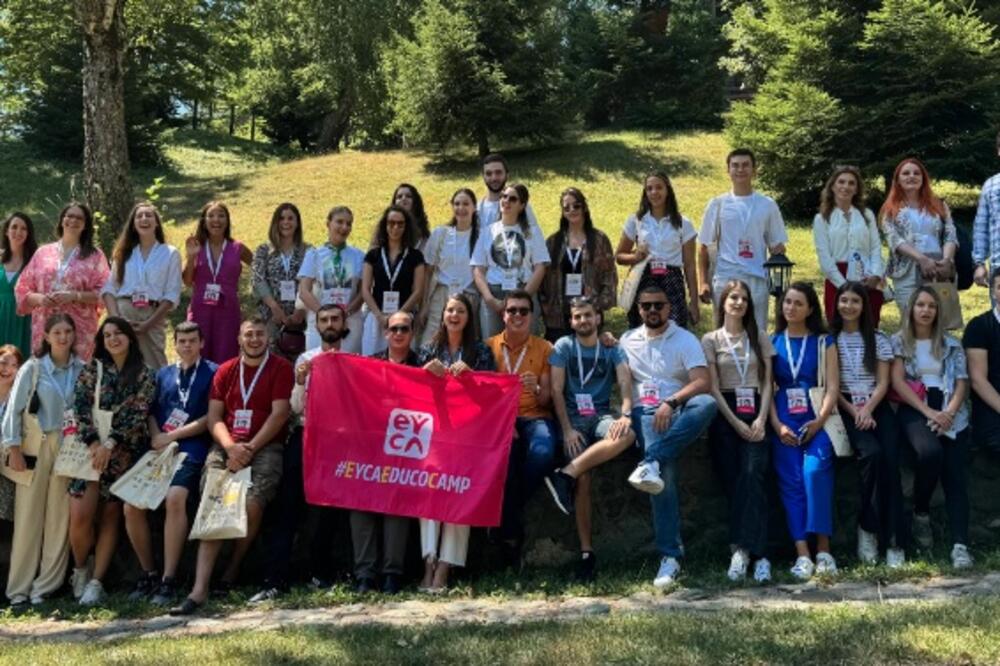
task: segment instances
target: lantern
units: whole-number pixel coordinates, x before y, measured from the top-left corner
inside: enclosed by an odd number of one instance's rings
[[[767,271],[768,275],[768,281],[769,293],[776,298],[780,298],[791,282],[792,269],[795,264],[788,259],[785,254],[772,254],[768,260],[764,263],[764,267]]]

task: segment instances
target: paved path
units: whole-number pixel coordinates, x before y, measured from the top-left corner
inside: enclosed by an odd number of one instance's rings
[[[265,631],[291,626],[351,626],[374,625],[411,627],[433,625],[480,624],[515,624],[546,620],[565,621],[602,615],[677,611],[694,612],[747,609],[776,610],[835,604],[861,605],[887,603],[941,602],[972,595],[1000,594],[1000,576],[999,572],[970,578],[946,577],[887,585],[848,582],[825,586],[814,583],[757,587],[711,592],[694,589],[683,589],[666,595],[644,592],[622,597],[574,597],[545,600],[494,599],[412,600],[374,604],[354,603],[316,609],[257,609],[216,617],[175,618],[164,616],[149,619],[96,622],[64,622],[51,620],[27,623],[18,622],[0,626],[0,640],[29,640],[79,642],[99,640],[104,641],[135,637],[164,637],[214,634],[242,630]]]

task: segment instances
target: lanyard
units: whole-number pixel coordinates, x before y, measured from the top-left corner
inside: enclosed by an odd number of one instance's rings
[[[601,345],[599,340],[596,346],[595,357],[593,365],[588,373],[584,376],[582,359],[581,346],[578,339],[574,336],[574,345],[576,352],[577,363],[581,386],[583,388],[593,375],[599,364]]]
[[[743,333],[741,340],[745,350],[742,363],[738,356],[727,332],[723,329],[723,336],[725,340],[728,351],[732,357],[735,365],[740,377],[741,387],[746,385],[746,379],[749,368],[750,354],[750,346],[748,336],[745,330]]]
[[[71,357],[65,369],[65,374],[62,385],[55,379],[55,365],[47,354],[42,364],[46,373],[56,388],[65,405],[69,404],[73,389],[74,384],[71,370],[73,357]]]
[[[183,371],[180,361],[177,365],[178,369],[177,380],[177,388],[183,409],[187,411],[187,405],[190,395],[200,364],[200,357],[195,365],[190,377],[187,389],[182,388],[181,378]],[[241,389],[242,387],[242,372],[241,373]],[[249,395],[244,400],[244,405]],[[257,381],[255,376],[254,382]],[[251,385],[251,392],[253,387]],[[242,363],[241,370],[242,371]]]
[[[807,334],[802,340],[798,360],[793,360],[789,336],[786,329],[784,337],[784,342],[793,380],[794,382],[798,381],[798,375],[803,362],[808,341],[811,336]]]
[[[510,269],[517,268],[514,264],[514,254],[517,248],[517,232],[505,229],[503,233],[504,248],[507,259],[507,264],[506,268]]]
[[[213,264],[211,251],[210,248],[210,243],[206,242],[205,249],[208,266],[212,276],[212,283],[218,283],[218,278],[227,244],[227,240],[223,240],[222,247],[219,254],[218,263]]]
[[[506,366],[510,374],[518,374],[518,371],[525,356],[527,351],[528,343],[526,342],[519,355],[516,363],[512,368],[507,345],[505,344],[502,345],[502,350]]]
[[[395,270],[390,273],[390,266],[385,248],[381,249],[381,256],[386,275],[389,280],[389,291],[393,291],[394,284],[399,274],[405,259],[408,253],[408,248],[404,249],[403,253],[396,263]]]
[[[741,206],[735,195],[730,192],[730,197],[735,206],[744,211],[741,215],[742,234],[740,235],[744,238],[747,238],[748,230],[756,198],[752,192],[749,196],[749,202],[745,207]]]
[[[584,247],[582,246],[576,250],[575,255],[569,246],[568,239],[565,239],[566,247],[566,253],[572,268],[572,273],[579,273],[578,266],[581,259]]]
[[[329,242],[326,246],[330,248],[332,255],[329,260],[331,266],[336,287],[344,287],[346,283],[346,269],[342,260],[342,252],[344,248],[334,246]]]
[[[450,349],[446,344],[443,351],[445,357],[450,365],[462,361],[463,349],[460,347],[457,352],[456,356],[452,356]]]
[[[1000,306],[993,308],[993,313],[996,320],[997,320],[998,324],[1000,324]]]
[[[280,251],[279,255],[283,268],[285,278],[289,279],[291,271],[291,265],[292,255],[281,252]],[[292,278],[295,276],[291,276]]]
[[[79,246],[73,248],[67,256],[61,242],[60,243],[60,258],[56,276],[55,285],[61,285],[68,269],[69,265],[76,256],[78,254]]]
[[[269,358],[269,351],[265,353],[263,361],[258,367],[250,384],[249,389],[245,388],[244,369],[244,362],[240,360],[240,391],[243,402],[244,409],[246,409],[248,401],[252,394],[258,380]]]

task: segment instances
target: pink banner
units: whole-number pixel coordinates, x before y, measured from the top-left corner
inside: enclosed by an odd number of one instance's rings
[[[478,526],[498,526],[520,386],[516,376],[481,372],[467,372],[461,377],[438,378],[425,370],[342,353],[317,355],[312,364],[306,409],[303,458],[306,499],[310,503]]]

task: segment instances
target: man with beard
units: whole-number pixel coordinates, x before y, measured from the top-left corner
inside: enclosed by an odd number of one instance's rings
[[[480,229],[485,228],[500,219],[500,204],[501,196],[508,182],[508,166],[505,158],[500,153],[492,153],[482,159],[482,176],[487,189],[486,195],[477,203],[477,218]],[[525,210],[530,226],[534,228],[538,227],[537,219],[530,205],[527,203]]]
[[[290,565],[295,534],[303,518],[307,519],[315,529],[310,548],[311,586],[324,589],[332,584],[328,561],[332,544],[332,511],[326,507],[308,506],[305,501],[302,456],[303,435],[305,422],[305,408],[312,360],[319,354],[340,352],[342,342],[350,333],[344,308],[337,304],[326,304],[319,307],[315,316],[317,333],[322,345],[303,352],[295,362],[295,383],[290,400],[293,419],[291,432],[284,448],[282,480],[276,500],[271,509],[275,514],[274,527],[266,541],[265,578],[263,588],[250,599],[250,603],[258,603],[276,598],[289,590]]]
[[[286,425],[290,409],[289,402],[293,381],[292,365],[287,361],[268,352],[267,323],[257,315],[242,323],[238,340],[241,352],[239,356],[221,364],[213,380],[208,411],[208,429],[216,443],[206,458],[205,468],[224,469],[235,472],[250,466],[253,482],[247,494],[247,536],[236,541],[230,561],[223,574],[218,589],[224,592],[234,585],[242,561],[258,532],[266,506],[274,499],[280,484],[283,460],[282,445],[286,438]],[[224,540],[202,540],[199,545],[195,583],[190,594],[180,606],[171,609],[171,615],[189,615],[195,613],[208,599],[212,573]]]
[[[655,544],[661,555],[661,563],[653,583],[658,589],[672,585],[680,571],[679,559],[683,556],[676,468],[679,457],[706,430],[716,413],[716,403],[709,394],[710,378],[705,357],[699,340],[691,333],[669,320],[670,304],[666,293],[660,286],[651,285],[644,288],[637,297],[643,325],[625,333],[620,342],[627,358],[632,377],[632,418],[643,452],[643,459],[627,481],[636,488],[651,494],[655,539]]]
[[[574,485],[577,530],[580,541],[581,555],[577,572],[578,578],[586,582],[593,580],[596,570],[596,559],[591,542],[591,521],[590,470],[620,454],[636,440],[631,428],[631,375],[624,355],[618,347],[603,347],[597,335],[600,317],[591,299],[585,296],[577,296],[570,301],[570,324],[576,335],[567,335],[557,341],[550,356],[553,408],[561,424],[566,457],[570,462],[547,476],[545,482],[559,509],[568,514],[574,511]],[[622,397],[621,416],[617,418],[611,415],[610,401],[612,388],[616,380]]]

